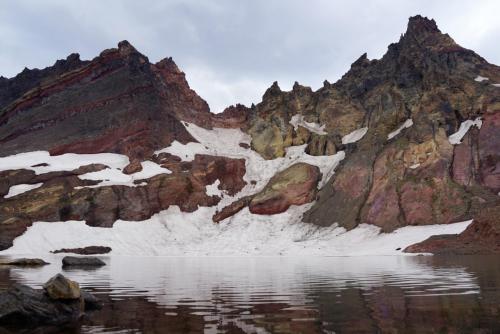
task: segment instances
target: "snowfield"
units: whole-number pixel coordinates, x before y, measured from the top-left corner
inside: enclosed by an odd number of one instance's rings
[[[215,212],[215,208],[200,208],[194,213],[182,213],[177,206],[173,206],[147,220],[138,222],[117,221],[112,228],[91,227],[80,221],[58,222],[37,222],[24,234],[16,239],[13,246],[0,254],[34,255],[39,256],[61,248],[71,248],[95,245],[112,247],[111,255],[153,256],[293,256],[297,255],[340,256],[401,255],[404,248],[410,245],[424,240],[432,235],[461,233],[472,221],[444,225],[414,226],[401,228],[391,233],[381,233],[378,227],[364,224],[350,231],[341,228],[336,225],[326,228],[300,222],[303,207],[291,207],[286,213],[270,216],[251,215],[247,208],[219,224],[212,223],[210,217]]]
[[[292,207],[286,212],[271,216],[251,214],[247,208],[218,224],[214,224],[211,219],[214,213],[239,198],[256,193],[264,187],[271,177],[295,163],[304,162],[318,166],[323,175],[318,188],[322,188],[334,173],[337,166],[346,157],[343,150],[331,156],[310,156],[304,152],[306,145],[288,147],[284,157],[266,161],[253,150],[240,147],[240,143],[250,143],[251,138],[239,129],[205,129],[189,123],[183,124],[198,143],[181,144],[177,142],[155,153],[166,152],[179,156],[186,161],[191,161],[197,153],[245,159],[246,171],[244,178],[247,184],[235,197],[224,194],[218,189],[219,180],[205,187],[208,195],[224,195],[217,207],[200,207],[193,213],[181,212],[177,206],[172,206],[144,221],[117,221],[112,228],[91,227],[80,221],[56,222],[36,222],[21,236],[16,239],[13,246],[0,254],[18,254],[39,256],[61,248],[72,248],[90,246],[108,246],[112,248],[111,255],[180,256],[311,255],[361,256],[368,255],[400,255],[405,247],[424,240],[432,235],[461,233],[472,221],[443,225],[405,227],[388,234],[381,233],[379,228],[371,225],[362,225],[350,231],[340,228],[334,221],[331,227],[320,227],[302,222],[302,216],[313,204]],[[124,175],[121,171],[129,162],[128,157],[117,154],[68,154],[52,157],[46,152],[29,152],[0,159],[0,170],[25,168],[34,170],[37,174],[59,170],[71,170],[90,163],[101,163],[111,167],[102,171],[80,175],[81,179],[104,180],[98,185],[120,184],[133,185],[134,180],[151,177],[160,173],[170,173],[170,171],[150,161],[142,162],[143,171],[130,175]],[[362,138],[369,128],[361,128],[342,138],[344,143],[352,143]],[[14,193],[26,189],[26,184],[10,190]],[[400,130],[408,126],[410,120],[404,123]],[[33,166],[42,162],[49,166]]]

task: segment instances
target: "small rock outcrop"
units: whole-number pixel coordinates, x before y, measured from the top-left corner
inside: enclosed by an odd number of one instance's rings
[[[86,246],[88,247],[76,248],[64,248],[52,251],[51,253],[57,254],[58,253],[71,253],[83,255],[88,255],[105,254],[110,253],[112,249],[111,247],[103,246]]]
[[[105,262],[100,259],[96,257],[81,257],[67,256],[62,259],[62,263],[63,267],[95,267],[106,266]]]

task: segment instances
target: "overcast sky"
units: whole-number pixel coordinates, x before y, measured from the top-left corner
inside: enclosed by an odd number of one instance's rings
[[[25,68],[44,68],[73,52],[79,52],[82,59],[91,59],[104,49],[116,46],[118,41],[126,39],[153,62],[170,55],[185,73],[190,84],[209,104],[213,112],[220,112],[226,106],[239,102],[247,105],[260,101],[265,89],[277,79],[282,89],[290,90],[294,80],[317,89],[325,79],[334,82],[349,69],[351,63],[366,51],[369,58],[380,58],[385,52],[389,43],[397,41],[406,28],[408,17],[417,14],[434,18],[442,31],[448,33],[462,46],[472,49],[493,63],[500,64],[500,1],[492,0],[461,1],[419,0],[372,1],[362,0],[337,1],[329,0],[212,0],[129,1],[93,0],[0,0],[0,75],[12,77]]]

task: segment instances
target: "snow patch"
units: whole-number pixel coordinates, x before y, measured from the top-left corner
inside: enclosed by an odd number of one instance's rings
[[[415,163],[417,164],[414,164],[408,167],[411,169],[415,169],[419,167],[420,167],[420,163]]]
[[[10,187],[8,194],[3,198],[8,198],[13,197],[18,195],[35,189],[40,187],[44,184],[42,183],[39,183],[35,184],[21,184],[15,185]]]
[[[500,87],[500,83],[496,83],[498,84],[491,84],[496,87]]]
[[[59,171],[70,171],[85,165],[94,164],[104,164],[112,168],[118,168],[123,169],[129,162],[128,156],[111,153],[89,154],[76,154],[70,153],[56,156],[52,156],[46,151],[34,151],[32,152],[22,153],[0,158],[0,171],[12,169],[22,169],[33,170],[37,175],[50,172]],[[42,164],[47,164],[47,165],[35,167],[33,166]]]
[[[358,141],[364,137],[368,130],[368,127],[364,127],[359,129],[358,129],[346,135],[342,138],[342,144],[347,144],[354,143]]]
[[[479,117],[474,120],[467,120],[461,123],[459,130],[455,133],[449,136],[449,141],[452,145],[456,145],[461,143],[462,138],[463,138],[470,128],[470,127],[475,126],[479,129],[480,129],[482,125],[482,121],[480,117]]]
[[[489,78],[478,75],[474,80],[478,82],[482,82],[483,81],[489,80]]]
[[[306,122],[304,119],[303,115],[299,114],[293,115],[289,123],[294,127],[294,130],[297,130],[298,126],[301,126],[305,128],[311,132],[321,135],[325,135],[328,133],[324,131],[325,125],[320,126],[319,124],[312,122]]]
[[[223,193],[218,187],[220,184],[220,180],[218,179],[211,184],[206,186],[206,194],[209,196],[217,196],[222,197]]]
[[[128,175],[121,172],[129,163],[129,158],[125,155],[110,153],[88,154],[75,154],[71,153],[56,156],[52,156],[46,151],[33,151],[0,158],[0,171],[12,169],[22,169],[33,170],[37,175],[57,171],[71,171],[85,165],[96,164],[103,164],[110,167],[100,171],[83,174],[78,176],[82,180],[100,180],[104,181],[93,187],[97,187],[111,185],[121,185],[136,186],[133,182],[137,180],[149,178],[162,173],[170,174],[171,171],[153,162],[149,161],[140,162],[143,168],[140,172]]]
[[[400,134],[402,130],[411,127],[413,124],[412,118],[408,119],[402,124],[394,131],[388,134],[388,140],[389,140]]]

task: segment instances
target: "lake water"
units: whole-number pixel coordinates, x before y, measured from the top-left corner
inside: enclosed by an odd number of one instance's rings
[[[500,259],[496,257],[308,257],[215,258],[101,257],[108,265],[93,271],[61,269],[61,256],[50,257],[51,265],[40,268],[23,268],[2,269],[0,273],[1,289],[15,281],[38,288],[52,276],[60,272],[96,294],[104,303],[104,309],[88,314],[80,323],[64,327],[31,329],[22,333],[349,333],[500,333]]]

